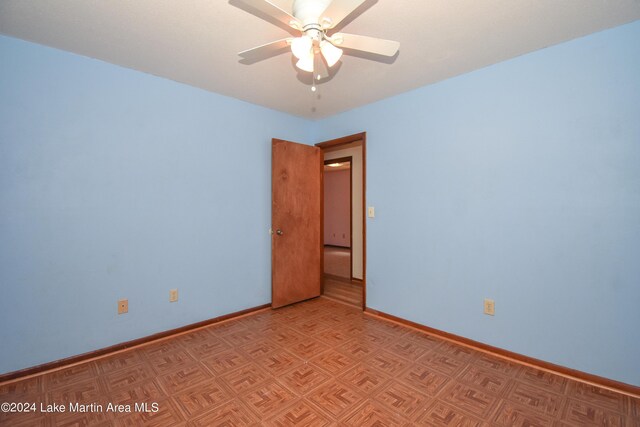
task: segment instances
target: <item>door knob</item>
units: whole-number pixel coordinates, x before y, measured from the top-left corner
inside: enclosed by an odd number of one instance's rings
[[[283,235],[283,231],[279,229],[277,229],[276,232],[276,234],[280,236]]]

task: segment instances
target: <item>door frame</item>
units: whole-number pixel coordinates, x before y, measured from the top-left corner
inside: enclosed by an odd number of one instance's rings
[[[362,206],[363,215],[362,216],[362,228],[363,232],[362,239],[362,251],[363,255],[362,266],[363,271],[362,286],[362,310],[366,309],[366,253],[367,255],[366,225],[366,131],[339,138],[326,141],[314,144],[322,150],[322,158],[324,162],[325,149],[351,144],[355,142],[362,141]],[[321,235],[324,240],[324,171],[323,169],[321,183],[322,202],[321,209]],[[324,249],[321,252],[321,275],[324,271]],[[321,291],[324,292],[324,286],[321,281]],[[353,261],[351,266],[353,275]],[[352,251],[353,249],[353,237],[352,239]]]

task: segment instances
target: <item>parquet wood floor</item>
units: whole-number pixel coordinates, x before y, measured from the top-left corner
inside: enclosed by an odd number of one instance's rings
[[[403,326],[364,315],[360,310],[322,298],[291,306],[263,312],[211,326],[79,365],[0,386],[0,402],[34,402],[38,405],[101,404],[103,409],[86,413],[69,412],[61,413],[0,413],[0,424],[8,426],[80,426],[84,425],[117,426],[372,426],[640,426],[640,400],[571,380],[463,347]],[[133,412],[114,413],[106,410],[108,403],[131,406]],[[135,403],[148,405],[149,412],[135,412]]]

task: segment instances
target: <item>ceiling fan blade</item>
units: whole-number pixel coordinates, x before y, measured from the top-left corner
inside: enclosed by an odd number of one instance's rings
[[[332,43],[341,48],[351,49],[361,51],[368,52],[389,57],[394,56],[399,49],[400,42],[364,36],[342,33],[337,33],[331,37]]]
[[[289,49],[290,43],[293,38],[286,38],[249,49],[238,53],[241,57],[246,60],[255,60],[264,59],[271,56],[281,53]]]
[[[329,76],[329,72],[326,64],[323,59],[320,50],[314,54],[314,68],[313,77],[316,82],[321,81],[325,79]]]
[[[324,19],[328,24],[326,28],[330,29],[335,27],[363,3],[367,0],[333,0],[320,17],[320,21],[322,24]]]
[[[294,27],[295,24],[299,30],[302,28],[302,23],[290,14],[268,0],[234,0],[235,2],[242,3],[267,15],[273,18],[289,27]]]

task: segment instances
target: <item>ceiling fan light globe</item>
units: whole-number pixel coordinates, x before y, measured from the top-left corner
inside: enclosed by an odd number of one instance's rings
[[[331,67],[335,65],[340,59],[343,53],[342,49],[338,48],[329,42],[325,40],[323,40],[320,45],[320,49],[326,61],[328,66]]]
[[[331,37],[331,42],[334,46],[337,45],[339,46],[340,45],[344,42],[344,38],[342,34],[338,33],[340,34],[335,34],[332,36]]]
[[[312,52],[305,57],[299,59],[299,60],[296,64],[297,67],[302,70],[308,72],[313,72],[314,70],[314,56]]]
[[[299,59],[302,59],[309,55],[312,48],[313,42],[310,37],[305,36],[301,36],[303,37],[298,37],[293,39],[291,43],[291,49],[294,56]]]

